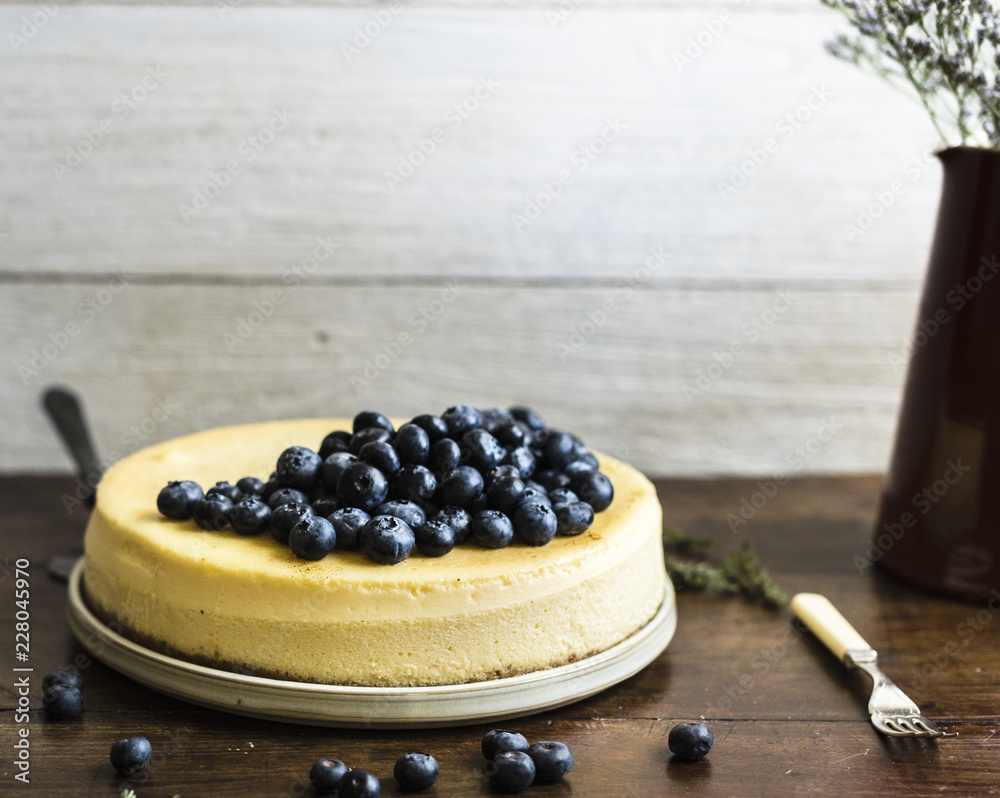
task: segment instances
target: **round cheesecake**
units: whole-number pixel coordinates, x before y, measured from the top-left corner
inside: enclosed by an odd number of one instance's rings
[[[517,542],[501,549],[483,549],[469,542],[436,559],[416,553],[396,565],[375,564],[358,551],[335,550],[319,561],[304,561],[270,536],[244,537],[231,531],[205,532],[192,521],[166,520],[156,509],[157,492],[170,480],[192,480],[206,486],[251,475],[266,480],[280,452],[292,445],[316,447],[331,430],[352,428],[349,420],[328,419],[273,422],[216,429],[168,441],[136,453],[111,468],[102,479],[85,538],[84,594],[97,616],[143,646],[192,662],[247,674],[321,684],[379,686],[420,686],[479,682],[567,664],[608,649],[640,630],[672,596],[666,578],[661,540],[661,509],[651,483],[633,468],[598,453],[600,467],[614,485],[614,500],[585,533],[536,547]]]

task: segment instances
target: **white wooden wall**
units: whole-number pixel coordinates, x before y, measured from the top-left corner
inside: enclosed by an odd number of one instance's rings
[[[335,3],[204,0],[195,4],[0,4],[0,341],[1,470],[68,470],[69,465],[38,406],[45,385],[67,384],[82,393],[103,456],[119,457],[140,445],[217,424],[377,409],[403,416],[458,403],[534,405],[554,423],[656,475],[883,470],[891,444],[903,372],[896,364],[910,336],[941,183],[933,131],[916,102],[823,52],[840,19],[816,2],[645,2]],[[869,229],[849,240],[844,227],[881,193],[886,206]],[[738,190],[722,192],[719,185],[754,154],[761,163]],[[386,177],[421,146],[431,153],[401,180]]]

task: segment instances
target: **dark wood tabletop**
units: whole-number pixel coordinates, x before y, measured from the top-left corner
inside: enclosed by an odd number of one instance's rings
[[[878,651],[883,668],[940,726],[961,736],[937,741],[887,738],[876,733],[865,712],[871,684],[863,674],[846,670],[815,638],[792,623],[789,610],[770,611],[733,598],[681,592],[678,597],[679,628],[664,654],[638,675],[591,698],[554,711],[503,723],[531,739],[561,740],[572,749],[577,763],[564,782],[531,786],[525,795],[645,796],[922,795],[982,795],[1000,793],[1000,621],[989,607],[925,595],[876,570],[859,569],[855,557],[864,555],[879,489],[878,477],[802,478],[783,484],[745,524],[733,530],[725,518],[761,489],[755,480],[666,481],[658,483],[666,521],[692,535],[718,537],[724,549],[749,539],[785,592],[811,591],[825,593]],[[0,607],[3,678],[0,683],[0,792],[4,795],[119,797],[127,785],[141,798],[208,798],[311,795],[305,776],[314,760],[328,755],[378,774],[385,795],[400,794],[391,774],[395,758],[410,750],[431,752],[441,764],[441,778],[426,794],[440,796],[490,795],[479,746],[488,724],[446,729],[403,731],[337,730],[250,719],[193,706],[146,689],[91,658],[71,635],[64,616],[66,587],[46,574],[47,559],[79,542],[86,517],[79,508],[67,512],[62,497],[74,484],[64,478],[12,477],[0,480]],[[46,720],[40,701],[41,678],[49,670],[76,664],[85,679],[84,710],[75,720]],[[703,719],[714,729],[715,746],[703,762],[677,761],[667,749],[667,734],[678,721]],[[21,558],[30,562],[30,662],[15,662],[15,563]],[[135,734],[147,736],[155,751],[149,766],[131,779],[116,774],[107,757],[112,741]],[[19,730],[28,729],[30,787],[15,780]],[[17,667],[32,667],[28,717],[18,711]]]

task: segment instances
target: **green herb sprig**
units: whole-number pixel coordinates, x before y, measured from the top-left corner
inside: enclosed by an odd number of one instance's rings
[[[738,549],[728,554],[720,566],[714,565],[708,558],[717,545],[715,540],[689,537],[674,528],[666,528],[663,533],[663,543],[667,570],[676,589],[701,591],[729,595],[741,595],[748,600],[768,608],[777,609],[788,603],[788,597],[776,584],[762,565],[751,544],[747,541]]]
[[[913,87],[943,142],[949,145],[970,144],[1000,147],[1000,17],[996,0],[877,0],[820,0],[823,4],[842,12],[858,35],[840,34],[826,46],[833,55],[857,65],[866,64],[888,81]]]

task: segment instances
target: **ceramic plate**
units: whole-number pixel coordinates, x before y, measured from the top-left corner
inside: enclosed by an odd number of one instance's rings
[[[152,689],[200,705],[242,715],[295,723],[353,728],[408,728],[463,725],[526,715],[548,710],[588,697],[632,676],[655,659],[666,648],[676,628],[676,609],[672,587],[667,583],[665,598],[654,618],[634,635],[609,650],[571,664],[509,678],[459,685],[389,688],[311,684],[250,676],[201,666],[160,654],[126,639],[103,624],[86,606],[81,589],[84,560],[79,560],[70,578],[67,615],[73,632],[87,650],[110,667]]]

